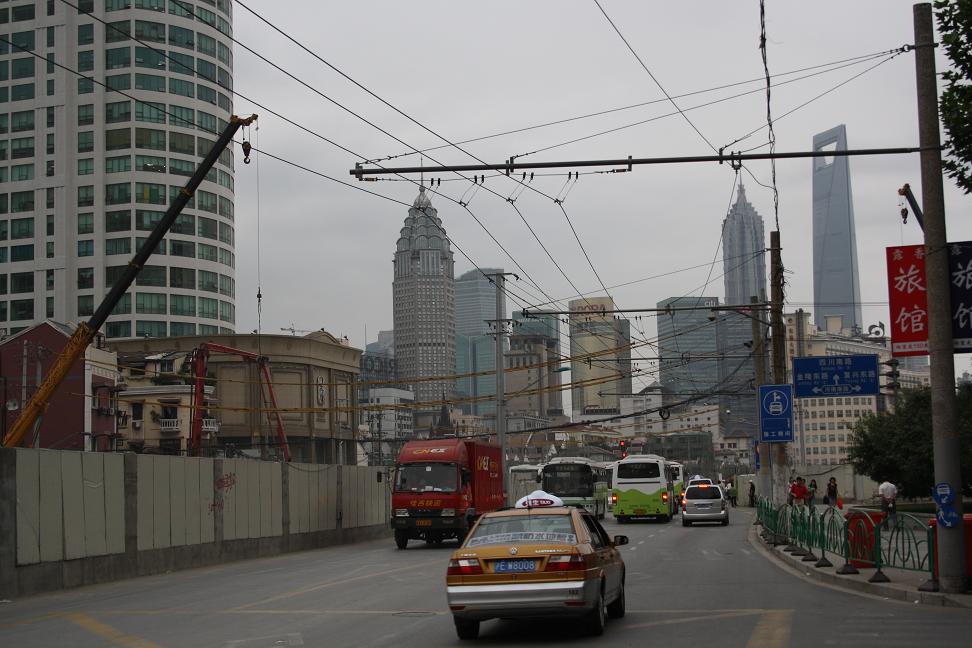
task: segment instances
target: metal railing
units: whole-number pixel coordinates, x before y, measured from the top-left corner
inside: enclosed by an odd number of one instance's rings
[[[818,508],[784,504],[776,507],[766,498],[756,498],[757,524],[762,525],[763,538],[772,545],[786,545],[784,550],[802,558],[804,562],[815,562],[815,567],[833,567],[828,555],[841,559],[843,563],[835,572],[839,574],[857,574],[858,567],[875,569],[868,582],[890,582],[883,569],[891,568],[928,573],[929,579],[920,589],[936,590],[934,567],[935,538],[933,529],[926,520],[912,514],[899,514],[886,518],[884,513],[875,509],[852,508],[845,513],[832,506],[819,513]]]

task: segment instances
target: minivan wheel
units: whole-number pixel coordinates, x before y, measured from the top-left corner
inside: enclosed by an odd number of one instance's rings
[[[480,620],[458,619],[457,617],[454,621],[458,638],[464,640],[475,640],[478,636],[480,625]]]

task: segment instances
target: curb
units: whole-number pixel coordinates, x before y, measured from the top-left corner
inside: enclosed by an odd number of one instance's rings
[[[854,593],[913,603],[942,607],[972,608],[972,596],[919,591],[914,589],[870,582],[836,574],[819,568],[808,568],[808,564],[792,558],[772,546],[766,544],[757,532],[756,525],[751,525],[748,534],[749,543],[760,552],[787,570],[795,572],[800,576],[835,588]]]

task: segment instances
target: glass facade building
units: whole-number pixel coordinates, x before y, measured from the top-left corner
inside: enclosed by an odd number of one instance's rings
[[[0,326],[12,333],[42,320],[77,321],[89,318],[232,116],[232,17],[230,0],[165,1],[161,0],[82,0],[74,7],[58,1],[0,2],[0,35],[14,45],[0,42]],[[235,332],[234,151],[226,149],[103,327],[108,338],[154,337]]]

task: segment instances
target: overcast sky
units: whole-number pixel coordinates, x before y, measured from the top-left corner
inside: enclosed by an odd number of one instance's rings
[[[250,1],[246,3],[316,53],[407,114],[453,142],[665,97],[591,0],[514,0],[490,2],[372,0],[368,2]],[[324,328],[361,346],[392,325],[392,255],[407,208],[263,157],[255,156],[253,164],[237,166],[237,330],[243,333],[257,328],[258,240],[263,332]],[[730,167],[713,163],[642,167],[629,174],[582,175],[563,204],[605,285],[613,286],[695,266],[701,267],[610,290],[620,308],[651,307],[666,297],[703,294],[724,297],[722,276],[720,230],[736,179]],[[665,91],[674,96],[761,77],[759,2],[633,2],[602,0],[602,5]],[[778,151],[808,151],[814,134],[846,123],[850,148],[918,146],[913,54],[907,52],[787,116],[783,114],[875,65],[880,58],[774,88],[772,102]],[[894,49],[913,41],[912,2],[895,0],[819,0],[812,2],[767,1],[768,58],[771,75]],[[850,162],[865,323],[888,322],[885,246],[922,242],[914,218],[902,227],[896,190],[908,181],[920,196],[919,156],[854,157]],[[377,158],[409,149],[236,47],[235,91],[362,155]],[[423,149],[443,142],[369,96],[236,6],[235,37],[309,84],[415,148]],[[812,308],[811,160],[778,162],[779,225],[788,277],[787,309]],[[267,152],[408,204],[418,194],[414,184],[390,181],[357,183],[347,173],[359,159],[236,97],[236,113],[259,112],[259,130],[250,133],[255,144]],[[710,147],[681,116],[672,116],[522,158],[539,161],[711,154]],[[577,296],[506,200],[518,185],[497,177],[486,181],[502,198],[479,190],[468,207],[544,291],[561,300]],[[491,162],[674,111],[663,101],[639,108],[464,145],[465,150]],[[600,289],[557,204],[536,192],[524,191],[515,204],[573,283],[584,292]],[[716,149],[766,123],[765,94],[759,92],[685,113]],[[450,239],[481,267],[515,266],[466,211],[443,197],[432,197]],[[971,201],[945,179],[949,240],[972,240]],[[774,227],[772,194],[743,170],[741,180],[770,232]],[[676,100],[683,109],[763,86],[762,81]],[[466,154],[446,147],[429,153],[424,164],[473,162]],[[550,196],[562,195],[565,177],[542,177],[531,185]],[[458,200],[471,186],[447,173],[440,190]],[[769,162],[746,165],[760,182],[770,184]],[[767,141],[764,129],[730,149],[754,148]],[[655,338],[654,320],[643,319],[634,326]],[[456,275],[474,267],[456,250]],[[512,288],[523,295],[539,293],[522,282]],[[387,164],[415,165],[417,155]]]

